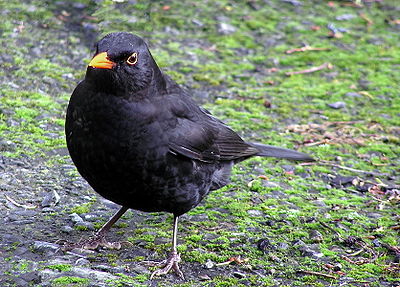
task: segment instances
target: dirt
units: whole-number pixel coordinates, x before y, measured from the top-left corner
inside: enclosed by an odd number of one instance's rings
[[[0,25],[1,42],[0,61],[0,196],[0,286],[204,286],[400,286],[399,214],[400,190],[399,106],[399,73],[398,56],[399,8],[396,1],[218,1],[197,3],[169,1],[26,1],[0,2],[3,21]],[[318,163],[304,166],[284,161],[253,159],[235,168],[231,185],[213,193],[199,206],[181,218],[178,241],[185,281],[172,274],[150,280],[150,275],[155,269],[144,264],[144,260],[163,260],[169,251],[173,216],[167,214],[130,211],[112,228],[108,240],[123,242],[121,250],[100,249],[63,251],[64,242],[77,242],[92,235],[119,207],[97,195],[79,175],[68,156],[63,131],[65,109],[72,90],[83,77],[86,65],[91,56],[94,41],[107,32],[117,30],[135,31],[147,40],[158,63],[177,81],[192,92],[194,97],[248,139],[305,151],[320,159]],[[322,51],[284,53],[305,45],[328,48]],[[315,73],[287,76],[287,72],[302,71],[321,65],[328,68]]]

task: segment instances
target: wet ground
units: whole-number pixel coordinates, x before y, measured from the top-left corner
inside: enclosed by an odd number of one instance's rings
[[[0,27],[2,49],[0,53],[0,153],[0,286],[317,286],[400,286],[399,271],[399,173],[399,68],[398,59],[399,5],[394,1],[276,1],[217,1],[206,3],[163,1],[12,1],[0,4],[3,21]],[[254,159],[234,169],[233,184],[212,194],[198,207],[181,218],[178,242],[183,261],[181,265],[186,277],[185,282],[173,274],[152,280],[148,279],[154,268],[143,265],[142,260],[162,260],[169,250],[172,225],[172,215],[129,211],[116,225],[108,238],[113,241],[126,241],[121,250],[104,250],[88,251],[77,249],[66,252],[61,249],[63,241],[75,242],[92,235],[119,207],[97,196],[76,171],[68,156],[64,141],[63,120],[70,93],[84,74],[94,41],[106,32],[117,30],[135,31],[147,39],[158,63],[177,81],[193,91],[194,97],[248,139],[303,150],[320,159],[319,164],[303,166],[284,161]],[[322,51],[292,51],[305,46],[322,47]],[[298,71],[300,75],[286,75]]]

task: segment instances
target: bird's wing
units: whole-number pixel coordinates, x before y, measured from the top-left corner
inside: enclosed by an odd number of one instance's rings
[[[196,105],[193,105],[185,100],[177,110],[172,109],[177,119],[175,127],[172,131],[169,142],[170,151],[194,159],[206,162],[233,160],[244,158],[259,153],[258,149],[242,140],[242,138],[219,120],[213,117],[207,112]],[[175,100],[175,104],[178,104]]]

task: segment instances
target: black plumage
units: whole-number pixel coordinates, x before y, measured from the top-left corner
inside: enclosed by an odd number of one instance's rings
[[[102,237],[112,224],[129,208],[145,211],[163,211],[173,213],[175,220],[173,252],[166,262],[166,267],[153,275],[166,274],[172,267],[181,276],[177,263],[180,259],[176,251],[176,232],[177,218],[199,204],[210,191],[220,188],[228,183],[231,169],[234,164],[253,156],[267,156],[297,160],[312,161],[311,157],[306,154],[291,150],[260,144],[246,142],[230,128],[194,102],[188,93],[179,86],[159,69],[145,43],[140,37],[129,33],[121,32],[108,34],[97,43],[95,56],[88,66],[85,79],[77,86],[71,97],[67,112],[65,129],[68,148],[72,159],[80,173],[99,194],[112,201],[123,206],[120,212],[98,237]]]

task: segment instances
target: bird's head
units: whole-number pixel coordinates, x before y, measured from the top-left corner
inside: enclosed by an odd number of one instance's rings
[[[118,32],[116,33],[111,33],[102,38],[96,45],[96,52],[89,64],[86,75],[86,80],[93,82],[99,90],[121,92],[125,94],[132,94],[147,89],[152,85],[156,86],[160,84],[161,73],[150,52],[145,42],[139,37],[130,33],[124,32]]]

